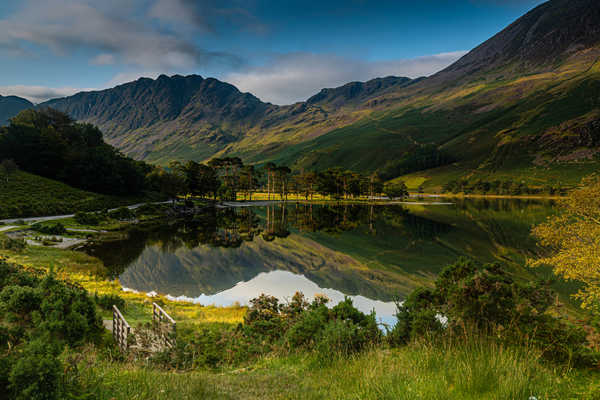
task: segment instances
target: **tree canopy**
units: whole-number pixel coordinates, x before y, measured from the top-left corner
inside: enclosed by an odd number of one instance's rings
[[[103,141],[101,131],[91,124],[77,123],[64,113],[49,108],[42,110],[25,110],[11,120],[11,125],[0,130],[0,160],[11,159],[24,171],[64,182],[74,187],[100,193],[121,195],[126,194],[136,194],[144,190],[144,177],[153,168],[144,163],[136,161],[123,155],[117,150]]]
[[[600,177],[584,179],[582,188],[574,191],[561,203],[563,213],[549,218],[546,222],[534,228],[532,233],[549,252],[547,256],[532,262],[533,266],[544,265],[552,265],[556,274],[568,280],[575,280],[583,283],[584,287],[577,295],[582,301],[582,306],[600,311]]]

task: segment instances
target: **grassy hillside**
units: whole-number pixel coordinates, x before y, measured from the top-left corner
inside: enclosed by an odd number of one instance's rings
[[[434,145],[452,157],[453,163],[435,170],[418,173],[406,178],[422,177],[428,186],[439,186],[448,179],[503,177],[541,184],[551,181],[560,181],[569,184],[576,183],[584,175],[596,169],[599,164],[598,108],[600,104],[600,69],[591,53],[569,60],[555,71],[508,79],[500,77],[482,77],[481,81],[441,90],[419,98],[414,92],[404,106],[375,112],[355,123],[335,130],[311,140],[291,146],[273,155],[262,153],[250,157],[255,162],[269,160],[302,168],[318,170],[339,165],[357,171],[374,171],[405,156],[425,145]]]
[[[31,174],[22,171],[18,171],[9,176],[7,180],[0,181],[0,218],[11,218],[65,214],[80,211],[88,211],[115,207],[126,204],[130,204],[140,199],[117,197],[97,194],[73,188],[63,183]]]

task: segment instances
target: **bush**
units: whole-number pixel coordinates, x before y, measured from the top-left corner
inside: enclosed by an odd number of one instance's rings
[[[117,209],[109,212],[108,215],[111,218],[116,219],[120,221],[128,221],[134,219],[135,219],[135,215],[133,211],[126,207],[121,207]]]
[[[65,347],[76,347],[84,343],[97,340],[102,330],[101,322],[94,303],[82,288],[58,280],[51,275],[41,277],[42,273],[26,271],[22,267],[10,264],[0,259],[0,392],[9,398],[22,399],[49,399],[68,398],[71,389],[67,383],[66,370],[58,357]]]
[[[153,215],[160,215],[164,213],[165,209],[165,205],[163,204],[157,204],[147,203],[143,205],[134,210],[135,214],[137,217]]]
[[[9,390],[15,395],[15,399],[21,400],[47,400],[59,398],[59,390],[60,380],[62,373],[62,366],[60,361],[56,357],[56,350],[50,345],[39,339],[37,339],[27,344],[22,355],[15,363],[11,369],[9,377]]]
[[[26,243],[24,239],[15,239],[5,236],[0,236],[0,250],[6,250],[13,251],[18,253],[23,251],[26,247]]]
[[[66,229],[62,223],[58,222],[52,223],[38,223],[34,224],[31,228],[35,231],[46,234],[53,235],[62,235],[66,233]]]
[[[281,304],[275,297],[262,295],[252,300],[243,324],[235,328],[225,325],[214,324],[190,331],[179,329],[176,347],[152,357],[153,362],[165,367],[188,368],[203,366],[215,367],[245,363],[267,354],[300,351],[315,351],[319,360],[323,362],[329,360],[331,356],[342,357],[364,350],[369,344],[381,343],[382,335],[377,326],[374,314],[366,315],[355,308],[349,298],[330,309],[326,306],[328,299],[318,295],[310,304],[301,293],[296,293],[288,304]]]
[[[472,260],[462,258],[455,263],[446,267],[439,276],[433,289],[419,289],[413,292],[404,303],[398,305],[398,322],[388,338],[392,344],[401,344],[418,337],[443,333],[449,335],[464,335],[468,332],[489,335],[509,344],[532,344],[540,349],[544,357],[551,360],[579,365],[596,365],[600,360],[600,355],[589,348],[587,341],[588,335],[583,327],[564,319],[553,316],[549,311],[556,296],[545,284],[535,283],[524,284],[517,282],[506,272],[507,268],[499,263],[482,265]],[[444,317],[447,321],[445,326],[439,321]]]
[[[112,306],[115,305],[121,310],[123,310],[125,306],[125,301],[119,296],[114,294],[110,294],[98,295],[97,292],[94,296],[94,302],[100,307],[105,310],[112,310]]]
[[[101,216],[97,213],[95,213],[77,212],[74,217],[75,220],[78,224],[83,225],[88,225],[93,226],[98,225],[101,221],[102,220]]]

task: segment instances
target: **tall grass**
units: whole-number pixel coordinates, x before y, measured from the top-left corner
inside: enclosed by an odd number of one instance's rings
[[[419,342],[397,349],[376,348],[348,359],[340,358],[330,363],[320,364],[315,354],[305,353],[278,357],[270,356],[245,369],[179,373],[151,370],[138,365],[100,362],[86,372],[85,382],[103,399],[338,399],[376,400],[385,399],[405,400],[414,399],[499,399],[528,399],[532,396],[538,399],[600,399],[600,386],[597,373],[573,371],[541,363],[537,350],[520,347],[508,347],[485,338],[472,338],[465,341]]]

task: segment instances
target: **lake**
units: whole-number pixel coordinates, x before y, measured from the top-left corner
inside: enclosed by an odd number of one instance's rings
[[[521,276],[532,279],[543,272],[521,268],[526,258],[535,255],[538,250],[535,242],[529,235],[531,226],[542,221],[554,212],[554,202],[537,200],[477,199],[425,200],[409,204],[379,205],[351,204],[274,204],[267,206],[212,209],[189,220],[132,229],[125,240],[99,243],[87,246],[85,250],[103,261],[114,278],[118,278],[124,288],[144,292],[156,291],[174,298],[215,305],[248,304],[249,300],[263,293],[286,300],[299,290],[311,299],[316,294],[325,294],[335,304],[346,296],[351,297],[355,305],[364,312],[375,310],[379,320],[388,324],[394,324],[395,302],[400,301],[416,287],[431,284],[443,267],[461,256],[468,256],[484,262],[502,261]]]

